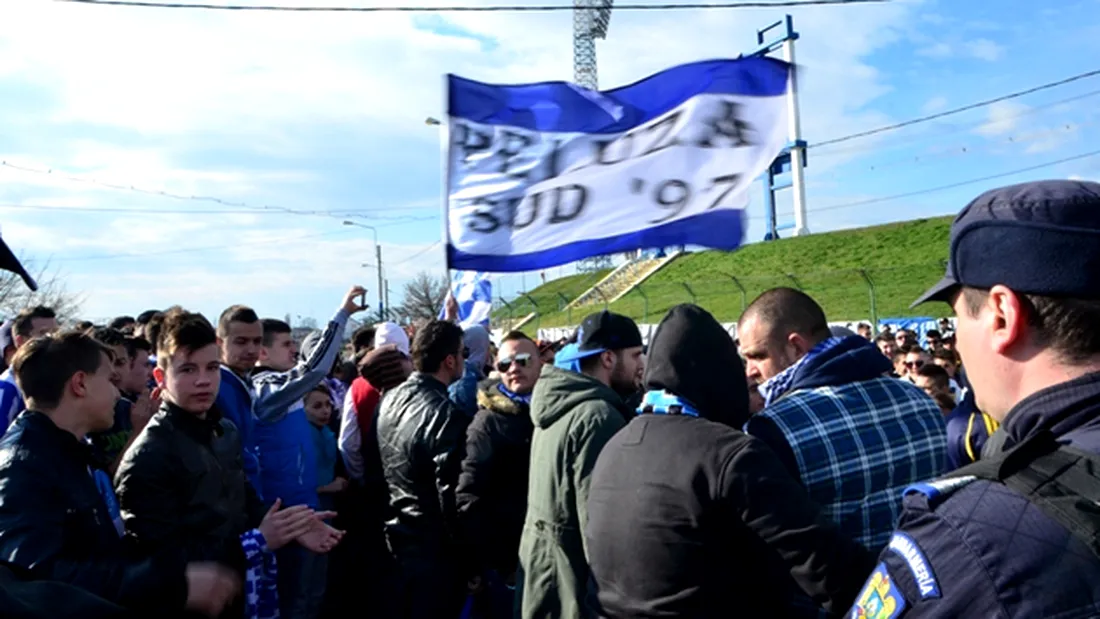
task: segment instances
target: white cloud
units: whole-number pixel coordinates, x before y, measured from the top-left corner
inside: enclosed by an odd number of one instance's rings
[[[987,137],[996,137],[1011,133],[1020,126],[1021,118],[1030,108],[1026,105],[1013,101],[1002,101],[989,105],[987,115],[987,121],[976,129],[974,133]]]
[[[968,54],[973,57],[982,60],[993,62],[1001,59],[1004,55],[1006,51],[1005,47],[989,39],[978,39],[966,43],[965,48]]]
[[[919,55],[938,59],[942,59],[951,57],[955,54],[953,47],[949,44],[945,42],[938,42],[918,50],[915,52]]]
[[[66,136],[45,155],[11,153],[3,158],[45,168],[57,168],[102,181],[193,195],[213,195],[255,204],[281,203],[280,189],[320,187],[343,180],[325,176],[325,161],[301,161],[300,135],[291,127],[330,126],[333,143],[354,134],[358,152],[383,162],[397,140],[422,142],[425,158],[436,158],[423,118],[442,115],[442,74],[450,72],[485,81],[523,82],[572,78],[570,12],[444,14],[449,23],[498,44],[487,51],[476,38],[425,31],[407,14],[294,14],[138,9],[31,2],[0,21],[0,83],[27,85],[47,94],[46,100],[0,117],[0,135],[15,127],[62,130],[89,127],[123,130],[117,138]],[[22,249],[44,256],[166,251],[175,248],[222,246],[211,252],[66,263],[75,287],[88,292],[87,312],[96,316],[184,301],[215,307],[288,289],[302,297],[304,286],[344,288],[359,263],[371,260],[369,234],[263,242],[321,233],[339,227],[340,221],[308,218],[284,219],[243,214],[203,219],[180,214],[82,213],[82,228],[57,228],[72,212],[35,211],[4,225],[6,237],[18,233]],[[796,10],[804,138],[812,142],[879,126],[892,120],[870,106],[890,88],[887,77],[868,61],[875,51],[896,42],[916,11],[913,2],[870,7],[817,7]],[[598,45],[601,83],[606,88],[631,82],[675,63],[752,51],[756,29],[783,16],[771,10],[624,12],[613,15],[608,39]],[[78,207],[209,208],[217,206],[162,200],[0,168],[0,202]],[[441,249],[400,264],[423,245],[402,239],[438,237],[438,221],[386,230],[387,274],[396,293],[403,279],[425,268],[441,268]],[[277,169],[178,160],[180,144],[243,150],[289,162]],[[396,201],[392,210],[436,205],[419,194]],[[362,209],[359,197],[324,208]],[[836,162],[821,160],[812,169],[820,171]]]
[[[991,62],[999,60],[1003,57],[1006,51],[1005,47],[989,39],[981,38],[959,44],[940,41],[916,50],[918,55],[939,60],[966,57]]]
[[[937,96],[928,100],[922,107],[922,111],[926,114],[934,113],[945,109],[948,104],[948,99],[943,96]]]

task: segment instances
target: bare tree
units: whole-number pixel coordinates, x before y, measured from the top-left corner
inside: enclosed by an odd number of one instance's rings
[[[20,257],[20,261],[38,284],[38,291],[31,291],[19,275],[8,271],[0,271],[0,316],[7,318],[13,317],[20,311],[26,308],[41,305],[53,308],[62,322],[77,320],[83,301],[81,295],[72,292],[67,289],[64,278],[59,269],[51,268],[48,261],[38,268],[32,260]]]
[[[449,288],[449,280],[446,276],[434,275],[425,271],[420,271],[412,280],[405,284],[403,303],[396,309],[402,317],[411,320],[436,318],[445,301]]]

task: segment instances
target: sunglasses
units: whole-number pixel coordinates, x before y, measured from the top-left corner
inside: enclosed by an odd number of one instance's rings
[[[920,369],[926,363],[920,359],[916,361],[909,361],[905,362],[905,366],[912,369]]]
[[[504,358],[498,361],[496,365],[497,370],[501,373],[507,373],[509,370],[514,362],[519,368],[525,368],[529,366],[531,359],[531,354],[527,353],[522,353],[509,358]]]

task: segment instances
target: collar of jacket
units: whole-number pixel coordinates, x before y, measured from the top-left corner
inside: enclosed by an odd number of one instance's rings
[[[223,431],[220,423],[222,416],[217,407],[212,407],[203,419],[194,414],[183,409],[172,403],[164,402],[161,407],[161,411],[167,419],[171,421],[174,427],[183,432],[198,442],[209,443],[215,435],[220,436]]]
[[[247,377],[242,377],[231,368],[223,364],[222,367],[222,384],[236,384],[245,392],[250,399],[254,399],[255,395],[251,379],[251,374]],[[227,375],[230,379],[228,382],[226,379]]]
[[[773,401],[779,399],[784,394],[804,389],[841,385],[869,380],[883,376],[892,369],[892,363],[879,351],[875,345],[860,336],[847,336],[834,343],[826,349],[800,363],[790,377],[786,389],[782,389],[782,394],[773,395]]]
[[[1008,412],[1002,425],[1006,435],[1005,449],[1043,431],[1050,431],[1056,438],[1087,426],[1094,426],[1100,430],[1100,372],[1094,372],[1078,378],[1043,389],[1022,400]]]
[[[426,388],[447,393],[448,386],[442,382],[433,375],[421,372],[413,372],[406,382],[413,384],[421,385]]]
[[[529,404],[511,398],[501,390],[502,382],[498,379],[487,379],[480,384],[477,398],[479,408],[485,410],[496,413],[508,415],[529,415]]]
[[[58,427],[47,415],[36,411],[28,410],[21,414],[6,436],[21,435],[24,447],[31,449],[37,457],[50,457],[45,455],[46,449],[51,449],[68,457],[78,464],[84,466],[91,466],[95,463],[92,451],[88,443],[78,439],[71,433]]]

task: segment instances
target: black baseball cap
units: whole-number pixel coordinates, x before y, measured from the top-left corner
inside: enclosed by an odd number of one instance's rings
[[[944,278],[915,301],[911,307],[930,301],[949,302],[961,285],[986,290],[999,284],[1023,294],[1084,299],[1100,299],[1100,183],[1083,181],[1049,180],[1012,185],[983,193],[962,210],[951,225],[949,257]]]
[[[642,336],[635,322],[628,317],[605,310],[585,317],[577,333],[577,348],[571,353],[564,350],[556,357],[555,363],[572,362],[608,351],[620,350],[643,346]]]

